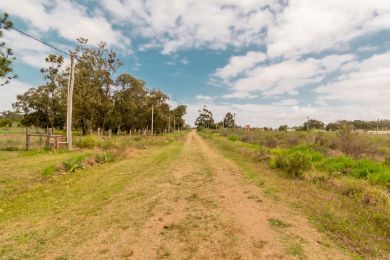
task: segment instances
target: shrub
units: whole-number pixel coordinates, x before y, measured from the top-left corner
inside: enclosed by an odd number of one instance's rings
[[[265,146],[271,148],[275,148],[277,146],[278,142],[276,138],[272,136],[268,136],[265,141]]]
[[[347,127],[341,129],[338,133],[338,138],[337,145],[342,152],[346,155],[353,157],[355,159],[359,158],[368,153],[372,151],[369,151],[372,149],[366,139],[362,136],[360,134],[351,132],[351,129]]]
[[[310,155],[301,151],[292,151],[286,150],[281,152],[276,150],[272,152],[276,155],[271,159],[270,164],[271,167],[280,169],[287,172],[290,177],[299,178],[303,176],[304,172],[310,169],[312,164]]]
[[[311,159],[307,154],[300,152],[295,152],[297,153],[290,154],[288,157],[288,166],[287,171],[291,177],[302,177],[304,172],[310,169],[311,167]]]
[[[63,162],[63,164],[64,168],[67,173],[72,173],[79,169],[82,169],[83,167],[83,158],[78,158],[74,159],[71,159],[67,161]]]
[[[236,141],[240,140],[239,136],[235,135],[233,135],[228,138],[228,139],[232,141]]]
[[[101,153],[95,155],[95,162],[101,164],[107,163],[108,162],[112,162],[114,159],[114,155],[110,152],[105,151]]]
[[[76,142],[76,146],[82,148],[88,148],[90,149],[96,147],[100,143],[97,137],[90,135],[89,136],[83,137],[82,137]]]

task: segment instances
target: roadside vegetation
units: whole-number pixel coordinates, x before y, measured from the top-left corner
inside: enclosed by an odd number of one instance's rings
[[[346,128],[336,132],[289,132],[256,130],[246,131],[241,129],[209,130],[205,129],[199,132],[205,138],[216,146],[225,155],[232,159],[245,169],[248,178],[258,184],[266,194],[278,201],[285,201],[304,212],[317,227],[347,249],[363,257],[381,257],[388,256],[390,252],[390,179],[389,155],[388,150],[390,137],[355,133]]]

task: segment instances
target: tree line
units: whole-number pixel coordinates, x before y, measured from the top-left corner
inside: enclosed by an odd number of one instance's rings
[[[167,94],[157,89],[148,89],[145,82],[126,72],[118,74],[118,70],[123,64],[115,51],[109,49],[104,41],[95,46],[90,46],[87,39],[79,38],[75,52],[76,62],[74,72],[75,76],[73,98],[73,125],[84,134],[97,129],[111,129],[115,131],[127,131],[137,129],[150,129],[153,109],[154,122],[153,127],[156,133],[175,128],[183,128],[185,124],[183,117],[186,112],[186,106],[181,105],[171,110],[168,102],[169,98]],[[17,97],[17,101],[13,105],[14,110],[21,115],[21,124],[27,126],[37,126],[47,128],[64,128],[66,120],[67,86],[70,68],[64,64],[64,57],[52,54],[45,59],[46,65],[41,71],[44,83],[36,88],[32,88]]]

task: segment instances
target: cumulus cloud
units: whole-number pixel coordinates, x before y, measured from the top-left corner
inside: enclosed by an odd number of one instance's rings
[[[334,48],[338,48],[340,44],[347,43],[354,38],[382,30],[390,28],[390,2],[378,0],[357,0],[353,1],[343,0],[314,1],[308,0],[290,0],[289,3],[281,13],[276,16],[274,22],[268,29],[269,33],[267,39],[268,55],[272,57],[279,56],[285,56],[289,57],[314,52],[319,52],[326,49]]]
[[[215,71],[215,76],[220,78],[227,79],[233,78],[240,74],[241,74],[252,68],[257,64],[262,62],[266,60],[266,56],[265,54],[261,52],[256,52],[250,51],[245,54],[246,55],[240,56],[234,56],[229,59],[229,63],[225,66],[222,68],[217,69],[216,73]]]
[[[255,44],[258,45],[264,43],[265,29],[273,18],[273,12],[279,12],[283,5],[279,1],[263,0],[247,0],[243,1],[225,0],[200,1],[194,0],[182,1],[160,0],[148,0],[144,1],[140,0],[103,0],[101,4],[107,10],[117,19],[130,24],[136,34],[149,40],[154,43],[152,46],[159,46],[164,54],[169,54],[183,49],[200,48],[219,50],[223,50],[229,47],[241,47]]]
[[[387,104],[390,96],[390,52],[375,55],[359,62],[354,62],[342,76],[327,84],[322,85],[314,90],[317,93],[321,95],[317,98],[319,102],[336,101],[351,104],[358,104],[364,107],[376,107],[382,104]]]
[[[227,86],[234,92],[224,97],[239,98],[246,98],[255,97],[257,92],[266,97],[285,94],[297,95],[300,88],[313,83],[318,83],[330,73],[334,72],[343,65],[356,59],[355,55],[349,54],[344,55],[329,55],[319,59],[310,58],[302,59],[293,59],[285,60],[281,62],[272,64],[261,64],[245,70],[241,72],[240,76],[231,79],[229,76],[219,73],[223,69],[230,66],[231,62],[222,69],[217,69],[215,74],[217,78],[221,78],[222,82],[229,80]],[[246,62],[240,67],[245,67]],[[235,60],[234,57],[230,60]]]
[[[121,48],[127,48],[131,41],[119,31],[114,29],[110,22],[98,11],[92,12],[85,7],[73,1],[26,0],[20,0],[16,1],[0,1],[0,8],[6,11],[12,16],[17,16],[23,20],[35,30],[41,33],[47,33],[51,31],[56,31],[62,37],[73,42],[77,38],[81,37],[88,38],[90,44],[95,44],[101,41],[105,41],[110,44],[115,45]]]

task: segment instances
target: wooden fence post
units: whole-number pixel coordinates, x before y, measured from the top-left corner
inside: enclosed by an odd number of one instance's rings
[[[26,150],[29,150],[30,146],[30,130],[28,126],[26,129]]]
[[[47,135],[46,144],[47,148],[50,148],[50,141],[52,130],[53,129],[49,128],[47,130]]]

